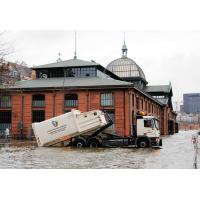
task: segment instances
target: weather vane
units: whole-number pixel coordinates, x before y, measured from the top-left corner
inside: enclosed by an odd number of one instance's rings
[[[61,53],[59,51],[58,56],[59,56],[57,60],[57,62],[63,61],[61,59]]]
[[[76,52],[77,54],[76,49],[76,30],[75,33],[75,46],[74,59],[78,59],[77,58]]]

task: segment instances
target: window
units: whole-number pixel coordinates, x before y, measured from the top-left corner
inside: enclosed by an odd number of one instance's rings
[[[101,96],[101,106],[113,106],[114,105],[113,94],[111,93],[102,93]]]
[[[73,68],[68,68],[70,69],[66,69],[66,77],[74,77],[75,75],[75,74],[72,69]]]
[[[164,96],[153,96],[153,98],[158,99],[162,99],[166,97]]]
[[[48,78],[48,70],[46,69],[39,69],[41,70],[37,70],[36,73],[36,77],[39,78]]]
[[[115,114],[114,110],[105,110],[103,111],[109,114],[109,116],[113,122],[113,124],[108,128],[115,128]]]
[[[151,106],[149,102],[148,104],[148,111],[150,114],[151,110]]]
[[[139,111],[140,107],[139,103],[140,105],[139,98],[138,96],[136,99],[136,110],[137,108]]]
[[[132,105],[134,108],[134,93],[132,96]]]
[[[96,71],[94,67],[88,67],[86,68],[81,68],[81,77],[88,77],[89,76],[94,77],[96,75]]]
[[[33,124],[35,122],[40,122],[45,120],[45,111],[43,110],[33,110],[32,113],[32,120]]]
[[[32,106],[35,107],[45,107],[45,95],[39,94],[37,95],[33,95],[32,102]]]
[[[66,77],[92,77],[96,76],[96,68],[92,67],[84,67],[80,68],[67,68],[66,71]]]
[[[141,101],[141,108],[143,111],[143,98]]]
[[[64,110],[64,113],[68,113],[72,111],[71,110]]]
[[[78,98],[77,94],[66,94],[65,97],[65,107],[77,107],[78,105]]]
[[[12,112],[10,111],[0,111],[0,134],[3,134],[5,132],[6,128],[11,128],[12,114]]]
[[[147,101],[145,101],[145,111],[147,111]]]
[[[152,120],[144,120],[144,127],[152,127]]]
[[[10,108],[12,105],[11,100],[11,96],[0,96],[0,108]]]
[[[64,77],[64,70],[62,68],[59,68],[55,69],[49,69],[49,77],[53,78],[54,77]]]

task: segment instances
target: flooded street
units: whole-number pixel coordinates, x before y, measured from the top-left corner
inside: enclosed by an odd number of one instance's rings
[[[135,169],[139,168],[156,169],[182,169],[193,168],[193,146],[191,142],[192,131],[190,132],[180,132],[174,135],[163,137],[163,145],[162,149],[138,149],[134,148],[130,149],[126,148],[109,148],[87,149],[79,149],[68,147],[56,147],[52,148],[42,147],[37,147],[32,141],[24,142],[18,141],[0,145],[0,168],[56,168],[69,169],[76,168],[74,169],[91,168],[128,168]],[[200,168],[200,157],[198,160],[198,165]]]

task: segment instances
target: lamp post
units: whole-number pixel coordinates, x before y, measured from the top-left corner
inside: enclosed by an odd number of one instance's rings
[[[199,168],[197,166],[197,158],[198,144],[198,134],[200,133],[196,133],[192,135],[192,141],[194,148],[194,152],[193,165],[194,170],[195,169]]]

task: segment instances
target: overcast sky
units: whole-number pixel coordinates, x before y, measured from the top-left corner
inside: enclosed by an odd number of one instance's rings
[[[190,31],[126,31],[126,42],[128,49],[128,57],[134,60],[143,70],[150,85],[154,85],[167,84],[171,81],[173,88],[173,101],[182,101],[182,97],[183,93],[200,92],[199,84],[200,66],[200,32]],[[62,54],[60,59],[65,60],[73,58],[74,52],[74,31],[14,31],[6,34],[7,39],[11,42],[15,52],[7,58],[11,61],[22,60],[26,62],[29,66],[45,64],[55,62],[58,57],[59,52]],[[105,67],[113,60],[121,57],[121,48],[123,43],[124,35],[123,31],[81,31],[77,30],[77,58],[85,60],[93,60],[99,63]]]

